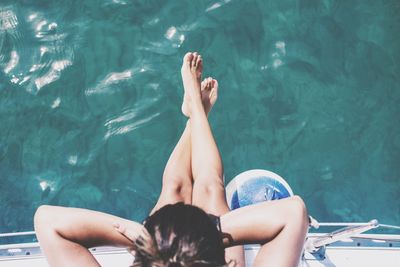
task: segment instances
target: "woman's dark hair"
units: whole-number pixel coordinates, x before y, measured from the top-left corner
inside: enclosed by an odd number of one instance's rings
[[[133,266],[150,267],[187,267],[226,266],[224,248],[221,235],[216,226],[204,211],[194,206],[181,203],[171,205],[167,205],[157,211],[147,219],[144,225],[148,232],[149,236],[139,237],[136,242],[137,247]]]

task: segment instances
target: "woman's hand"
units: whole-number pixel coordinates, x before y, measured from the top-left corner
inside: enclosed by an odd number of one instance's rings
[[[138,240],[139,239],[145,237],[149,235],[146,229],[142,224],[132,221],[122,220],[120,220],[113,223],[114,229],[130,241],[132,242],[132,246],[128,248],[130,249],[131,254],[134,254],[136,248],[136,244]]]

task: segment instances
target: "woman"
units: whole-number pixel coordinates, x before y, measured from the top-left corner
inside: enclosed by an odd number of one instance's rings
[[[258,243],[262,244],[253,266],[296,266],[300,258],[308,226],[307,212],[303,201],[297,196],[281,200],[261,203],[230,211],[225,199],[222,161],[206,117],[217,100],[218,82],[212,78],[208,78],[201,82],[202,66],[201,56],[196,53],[187,53],[184,57],[181,71],[184,88],[184,98],[181,111],[189,118],[181,137],[167,162],[163,176],[162,190],[157,203],[144,225],[108,214],[82,209],[48,206],[40,206],[35,215],[35,229],[42,248],[51,266],[100,266],[87,248],[95,246],[107,245],[128,247],[136,253],[134,266],[223,266],[232,262],[235,266],[244,266],[242,244]]]

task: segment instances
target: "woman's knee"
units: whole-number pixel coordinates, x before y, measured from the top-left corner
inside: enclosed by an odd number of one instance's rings
[[[224,196],[225,194],[225,190],[224,185],[222,180],[218,179],[199,179],[194,182],[193,189],[197,194],[201,194],[205,199],[214,199],[217,197]]]
[[[49,227],[54,226],[53,216],[54,212],[54,207],[49,205],[43,205],[39,206],[34,215],[34,225],[35,229],[39,229],[42,225],[43,226]]]
[[[296,196],[291,197],[290,200],[290,209],[288,212],[289,215],[292,220],[292,222],[299,223],[306,225],[308,225],[308,214],[306,206],[303,200],[300,196],[294,195]]]
[[[191,199],[192,191],[192,184],[190,181],[186,181],[181,179],[169,179],[168,182],[163,183],[162,193],[166,196],[175,200],[182,201],[186,202],[189,199]]]

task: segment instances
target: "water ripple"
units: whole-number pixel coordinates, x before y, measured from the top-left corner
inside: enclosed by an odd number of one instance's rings
[[[214,3],[206,9],[206,12],[208,12],[219,8],[229,3],[230,2],[232,1],[230,0],[221,0],[223,1],[216,2]]]
[[[86,95],[89,96],[93,94],[98,94],[113,93],[113,88],[109,85],[116,84],[123,81],[128,80],[133,76],[133,71],[131,70],[126,70],[122,72],[113,72],[109,74],[94,87],[92,88],[87,89],[85,92]]]
[[[147,117],[142,119],[136,120],[135,119],[137,115],[137,110],[134,109],[127,112],[119,117],[110,120],[105,123],[105,125],[107,129],[104,139],[108,139],[110,137],[116,135],[124,134],[130,132],[143,126],[147,123],[149,122],[160,115],[161,113],[158,112]],[[124,124],[127,121],[131,121],[130,123]]]
[[[187,27],[176,27],[172,25],[165,32],[163,37],[158,37],[158,39],[154,41],[150,41],[143,47],[141,49],[146,51],[150,51],[158,54],[167,55],[171,55],[177,53],[179,48],[181,47],[185,40],[185,36],[184,32],[188,31]]]
[[[71,36],[59,29],[57,22],[41,13],[33,11],[25,17],[19,15],[16,11],[16,7],[12,5],[0,8],[0,70],[2,70],[11,83],[21,86],[27,91],[35,94],[45,86],[50,84],[60,79],[62,73],[65,69],[73,64],[74,54],[72,46],[69,46],[66,40]]]

